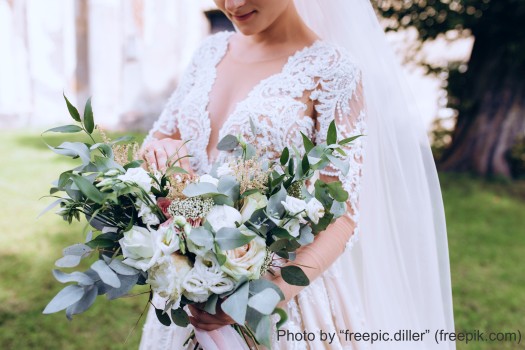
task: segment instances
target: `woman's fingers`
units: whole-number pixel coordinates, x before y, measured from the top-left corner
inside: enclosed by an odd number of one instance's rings
[[[145,149],[142,156],[146,163],[147,164],[153,169],[151,170],[157,170],[156,157],[154,148],[150,147],[149,147]]]
[[[168,153],[170,166],[172,165],[176,165],[181,167],[187,171],[191,173],[192,171],[189,160],[188,153],[186,146],[183,142],[179,141],[171,142],[165,145],[167,155]]]
[[[168,156],[166,151],[162,144],[160,144],[155,147],[154,151],[156,160],[157,168],[162,172],[166,171],[167,166]]]
[[[229,316],[225,314],[222,310],[217,310],[217,315],[212,315],[203,310],[198,308],[193,305],[188,305],[189,308],[193,317],[190,317],[190,321],[193,325],[197,326],[202,329],[206,329],[202,327],[217,329],[225,325],[227,325],[234,323]]]

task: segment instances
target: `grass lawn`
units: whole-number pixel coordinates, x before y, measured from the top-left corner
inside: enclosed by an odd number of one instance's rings
[[[10,133],[3,131],[0,135],[0,154],[2,166],[0,170],[0,203],[2,210],[0,221],[0,349],[136,349],[140,340],[141,323],[125,345],[125,340],[147,302],[146,295],[109,302],[101,296],[94,307],[84,314],[75,316],[73,322],[68,322],[64,314],[42,315],[42,311],[47,303],[63,286],[54,279],[51,273],[54,261],[60,257],[62,248],[84,240],[83,225],[77,224],[70,227],[57,216],[50,213],[36,220],[38,214],[50,201],[37,199],[46,194],[49,185],[61,171],[71,167],[71,163],[48,150],[36,133]],[[452,271],[456,330],[515,331],[525,324],[525,275],[522,270],[525,265],[525,193],[523,184],[486,182],[466,176],[441,176],[448,223],[450,252]],[[513,343],[482,343],[458,344],[458,349],[516,349]]]

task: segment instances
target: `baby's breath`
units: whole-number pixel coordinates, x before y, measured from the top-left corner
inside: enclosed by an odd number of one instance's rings
[[[204,218],[210,211],[214,204],[214,200],[210,198],[196,197],[182,199],[178,198],[173,200],[168,208],[168,211],[171,216],[182,216],[187,219],[191,219],[195,220],[200,218]]]

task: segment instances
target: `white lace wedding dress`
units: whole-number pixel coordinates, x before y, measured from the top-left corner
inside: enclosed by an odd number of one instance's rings
[[[281,71],[261,81],[253,88],[245,99],[238,103],[223,125],[219,133],[219,139],[228,134],[242,134],[249,141],[267,149],[266,157],[274,159],[278,156],[277,152],[292,144],[303,151],[301,132],[318,142],[324,142],[330,121],[335,120],[341,138],[364,134],[365,122],[364,100],[360,94],[360,71],[347,52],[331,44],[320,40],[290,56]],[[366,343],[357,344],[346,341],[340,330],[358,331],[365,328],[362,312],[349,297],[347,292],[356,282],[345,267],[345,262],[339,259],[286,304],[289,319],[283,328],[295,332],[311,332],[316,335],[314,341],[274,337],[273,349],[362,349]],[[226,53],[232,32],[222,32],[209,37],[197,51],[191,63],[145,142],[151,140],[155,132],[172,136],[178,130],[183,140],[189,140],[188,149],[193,156],[189,161],[195,173],[202,174],[210,170],[213,161],[207,154],[211,125],[207,109],[210,93],[215,81],[218,65]],[[193,328],[181,328],[174,325],[166,328],[157,321],[154,311],[150,309],[143,331],[140,349],[194,349],[194,343],[182,346]],[[362,145],[360,139],[347,149],[350,170],[345,178],[335,169],[324,170],[324,175],[339,177],[349,194],[348,207],[348,217],[358,225],[358,204],[359,180],[361,175]],[[357,229],[352,232],[342,233],[344,240],[334,240],[333,250],[318,252],[318,260],[342,252],[351,254],[350,249],[357,239]],[[313,101],[316,112],[316,120],[304,114],[307,109],[304,100],[304,95]],[[320,341],[319,330],[336,334],[332,342]],[[256,140],[251,131],[250,116],[254,122],[256,130]],[[152,300],[160,307],[164,302],[157,296]],[[216,158],[220,161],[227,155],[221,151]]]

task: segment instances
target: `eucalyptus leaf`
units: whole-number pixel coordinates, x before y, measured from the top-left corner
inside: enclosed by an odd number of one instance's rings
[[[46,307],[43,312],[45,314],[49,314],[57,312],[62,310],[79,301],[84,295],[84,289],[77,285],[69,285],[60,291],[49,303]]]
[[[236,148],[239,144],[238,138],[233,135],[229,134],[227,135],[221,139],[217,146],[217,149],[223,151],[230,151]]]
[[[117,288],[121,287],[121,283],[116,273],[107,265],[105,261],[101,260],[98,260],[92,264],[91,267],[100,277],[102,281],[112,287]]]
[[[212,315],[214,315],[216,314],[216,310],[218,299],[218,295],[216,294],[212,294],[208,299],[206,302],[204,309],[206,312]]]
[[[128,265],[123,263],[122,261],[117,258],[112,258],[108,265],[111,269],[120,275],[131,276],[138,275],[140,271]]]
[[[275,290],[271,288],[267,288],[251,297],[248,302],[248,305],[263,314],[268,315],[272,314],[277,305],[281,299],[279,294]]]
[[[112,300],[118,298],[127,294],[137,283],[139,278],[139,274],[138,273],[134,275],[118,275],[120,282],[120,287],[108,290],[107,295],[108,299]]]
[[[279,315],[280,319],[279,320],[276,324],[276,328],[279,329],[285,324],[288,319],[288,315],[287,315],[286,311],[280,308],[276,308],[273,313]]]
[[[300,267],[296,266],[286,266],[281,268],[281,275],[284,281],[291,285],[302,286],[309,286],[309,279],[305,274]]]
[[[95,301],[98,294],[98,288],[94,285],[84,288],[84,295],[79,301],[74,304],[69,306],[66,310],[66,315],[70,321],[72,315],[79,314],[85,312]]]
[[[333,201],[330,211],[334,216],[336,218],[338,218],[342,216],[346,213],[347,207],[346,208],[346,203],[344,202]]]
[[[83,256],[91,252],[93,249],[84,244],[75,244],[70,246],[63,249],[63,255],[72,255]]]
[[[288,162],[289,158],[289,151],[288,147],[285,147],[282,152],[280,158],[280,162],[283,166]]]
[[[238,228],[231,228],[223,227],[216,233],[215,240],[219,246],[223,251],[233,249],[244,245],[248,243],[255,238],[255,234],[251,235],[247,235],[242,233]]]
[[[82,160],[83,164],[86,165],[91,161],[89,148],[83,143],[79,142],[68,142],[66,141],[61,144],[55,148],[50,147],[54,152],[59,154],[64,155],[75,158],[78,157]]]
[[[86,103],[85,106],[83,118],[83,123],[86,130],[89,134],[92,134],[94,130],[94,124],[93,113],[92,109],[91,98],[89,98]]]
[[[82,258],[81,256],[75,255],[66,255],[56,261],[55,264],[57,267],[66,268],[77,267],[80,262]]]
[[[54,208],[55,207],[59,204],[65,201],[63,200],[65,199],[60,198],[54,201],[45,208],[44,209],[38,216],[37,219],[39,218],[47,212]]]
[[[95,202],[95,203],[100,204],[104,203],[106,196],[101,192],[88,180],[84,177],[79,175],[71,175],[74,182],[78,187],[81,192],[87,197]]]
[[[348,192],[342,187],[342,183],[339,181],[334,181],[327,184],[327,187],[330,194],[335,200],[341,202],[345,202],[348,198]]]
[[[250,295],[254,295],[263,291],[269,288],[273,289],[280,297],[281,301],[285,299],[284,295],[280,288],[274,283],[266,279],[262,278],[260,279],[251,281],[250,284]]]
[[[247,304],[248,304],[249,288],[249,283],[245,282],[232,294],[220,305],[223,311],[239,324],[243,324],[245,323]]]
[[[302,132],[301,133],[303,141],[304,149],[305,147],[306,154],[314,147],[314,143]]]
[[[313,235],[311,227],[307,225],[306,225],[301,228],[300,233],[299,239],[296,241],[300,244],[304,246],[304,245],[311,244],[314,240],[314,235]]]
[[[271,348],[271,324],[270,317],[266,315],[262,317],[255,330],[256,337],[259,342],[264,345],[268,348]]]
[[[240,196],[240,185],[236,178],[233,176],[229,175],[225,175],[220,178],[217,187],[219,192],[229,197],[234,201],[238,200]]]
[[[171,314],[173,321],[177,326],[182,327],[186,327],[190,324],[188,314],[181,308],[179,308],[175,310],[173,309],[171,310]]]
[[[339,169],[340,169],[342,174],[345,175],[347,175],[349,170],[349,165],[350,167],[349,161],[345,160],[341,160],[341,159],[331,155],[327,155],[327,157],[330,161],[334,165]]]
[[[65,125],[63,126],[57,127],[46,130],[44,133],[52,132],[61,133],[75,133],[79,132],[83,130],[80,126],[74,125]]]
[[[337,131],[336,127],[335,122],[336,121],[332,120],[329,126],[327,134],[327,143],[328,145],[335,144],[337,141]]]
[[[81,122],[80,115],[78,111],[75,106],[72,105],[65,95],[64,93],[63,96],[66,102],[68,110],[71,116],[75,121],[80,122]]]
[[[219,193],[217,188],[214,184],[207,182],[200,182],[198,183],[194,183],[190,184],[183,190],[183,194],[188,197],[193,197],[213,194],[217,194]]]
[[[275,194],[270,197],[268,201],[267,207],[267,211],[269,215],[274,216],[272,215],[277,215],[280,217],[284,214],[285,210],[285,209],[281,202],[285,201],[286,200],[287,192],[285,188],[281,184],[279,191]]]
[[[363,135],[357,135],[348,138],[342,139],[344,140],[339,141],[339,145],[345,145],[351,142],[352,142],[360,137],[365,136]]]
[[[65,273],[59,270],[54,269],[53,272],[54,277],[61,283],[76,282],[82,285],[93,285],[94,281],[93,279],[86,274],[81,272],[75,271],[71,273]]]
[[[164,312],[164,310],[156,308],[155,307],[155,312],[158,319],[160,323],[167,327],[171,325],[171,320],[168,314]]]

